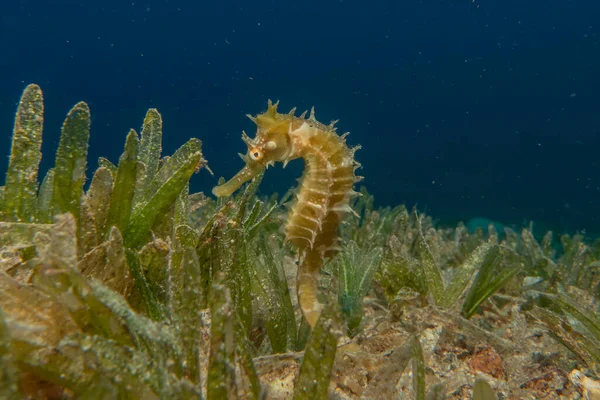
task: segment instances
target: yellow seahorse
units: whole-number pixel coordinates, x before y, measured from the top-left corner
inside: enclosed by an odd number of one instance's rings
[[[338,231],[338,225],[347,213],[354,213],[349,204],[350,199],[358,193],[353,190],[354,183],[360,181],[362,177],[355,176],[355,170],[361,165],[354,160],[354,154],[360,147],[348,148],[345,141],[346,134],[339,136],[334,126],[335,122],[329,125],[325,125],[316,121],[312,108],[309,118],[305,118],[306,112],[299,117],[295,117],[295,107],[287,114],[281,114],[277,112],[278,103],[274,104],[269,100],[267,111],[254,117],[247,115],[257,126],[257,135],[253,140],[243,131],[242,138],[248,147],[248,154],[239,156],[247,163],[231,180],[213,189],[213,194],[217,196],[228,196],[266,167],[280,161],[285,165],[296,158],[303,158],[305,162],[305,169],[294,204],[291,208],[285,230],[286,240],[297,248],[300,261],[297,278],[298,301],[304,316],[311,327],[315,325],[319,317],[322,307],[317,298],[317,285],[320,269],[325,258],[333,256],[340,249]]]

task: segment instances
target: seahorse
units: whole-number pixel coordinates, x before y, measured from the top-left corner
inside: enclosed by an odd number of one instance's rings
[[[336,133],[335,121],[328,125],[316,121],[313,107],[308,118],[304,112],[300,117],[295,116],[295,107],[287,114],[277,113],[278,102],[274,104],[269,100],[267,109],[264,113],[249,117],[257,126],[257,136],[252,140],[243,130],[242,137],[248,148],[247,154],[240,156],[246,164],[236,175],[227,182],[212,189],[215,196],[228,196],[267,167],[281,161],[284,167],[292,160],[302,158],[305,163],[305,168],[295,200],[290,208],[285,231],[286,240],[298,251],[299,264],[297,278],[297,291],[299,305],[306,320],[311,327],[315,325],[319,317],[323,306],[317,298],[318,280],[321,268],[325,259],[333,256],[341,249],[338,227],[344,217],[350,213],[356,214],[352,209],[349,203],[352,197],[359,194],[353,190],[354,184],[363,179],[354,173],[361,166],[354,158],[354,154],[360,147],[349,148],[346,144],[347,133],[340,136]]]

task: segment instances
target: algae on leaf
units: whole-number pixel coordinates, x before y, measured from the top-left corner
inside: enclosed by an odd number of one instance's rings
[[[87,253],[78,261],[77,268],[82,274],[88,278],[96,279],[102,282],[110,288],[125,297],[128,297],[134,284],[125,255],[125,250],[121,234],[117,228],[113,226],[107,238],[104,242]]]
[[[472,281],[473,275],[479,270],[487,255],[492,251],[497,251],[497,246],[493,247],[490,243],[483,243],[467,256],[467,258],[462,265],[455,270],[451,281],[445,290],[445,294],[440,302],[440,305],[447,308],[453,305],[467,289]]]
[[[563,292],[559,292],[558,295],[545,295],[554,302],[556,302],[563,311],[571,315],[581,323],[593,336],[600,344],[600,318],[597,314],[590,310],[586,310],[586,308],[579,304],[572,298]]]
[[[4,207],[5,191],[5,187],[4,186],[0,186],[0,220],[4,220],[4,211],[5,205]]]
[[[496,400],[496,396],[493,391],[488,382],[482,379],[478,379],[475,383],[473,389],[473,395],[472,400]]]
[[[337,276],[339,285],[338,290],[338,300],[343,314],[347,323],[349,334],[352,337],[356,334],[363,316],[363,299],[367,293],[371,285],[371,281],[377,271],[382,260],[383,251],[380,247],[369,249],[360,249],[357,243],[353,241],[349,241],[344,247],[337,263]]]
[[[78,221],[80,217],[80,200],[82,195],[85,178],[87,152],[90,130],[90,110],[86,103],[80,102],[69,112],[63,126],[55,163],[53,185],[52,211],[54,215],[71,212]]]
[[[99,157],[98,162],[99,167],[103,167],[108,169],[114,177],[116,176],[117,172],[117,166],[109,160],[103,157]]]
[[[18,222],[0,222],[0,243],[4,246],[17,246],[30,244],[34,244],[34,237],[39,233],[47,233],[51,228],[51,226],[44,224],[16,223]]]
[[[237,339],[236,338],[237,344],[236,351],[240,368],[245,374],[245,376],[249,382],[249,388],[243,388],[243,391],[248,399],[263,399],[266,397],[266,393],[263,389],[252,358],[253,354],[252,350],[252,344],[245,333],[242,325],[238,322],[236,331]]]
[[[425,239],[422,228],[421,218],[417,216],[417,234],[415,243],[417,256],[421,266],[420,274],[422,275],[428,291],[432,296],[435,302],[438,303],[443,300],[444,292],[444,283],[442,279],[441,273],[428,244]]]
[[[161,162],[160,167],[152,176],[150,180],[145,187],[145,191],[146,199],[150,199],[164,185],[183,163],[187,161],[191,155],[201,151],[201,144],[200,139],[192,138],[175,151],[173,155],[167,158],[165,157],[164,162]],[[145,174],[149,174],[148,169]],[[196,167],[200,165],[199,161]]]
[[[201,275],[198,257],[193,247],[186,247],[182,250],[178,250],[180,254],[177,258],[171,252],[171,260],[169,268],[170,278],[169,284],[170,288],[170,309],[174,322],[178,327],[178,333],[181,338],[182,345],[185,357],[185,364],[186,376],[196,384],[200,384],[200,337],[198,333],[202,325],[202,321],[198,305],[203,294],[200,282]]]
[[[207,400],[233,399],[237,398],[237,388],[235,380],[234,311],[232,305],[232,299],[228,288],[224,283],[225,275],[221,273],[214,277],[214,281],[211,292],[211,302],[210,306],[211,312],[210,356],[209,361],[207,381]]]
[[[173,219],[173,223],[176,230],[180,226],[187,226],[191,223],[190,214],[190,204],[189,181],[180,193],[176,201]],[[194,243],[192,247],[196,247],[197,243]]]
[[[129,227],[126,232],[125,237],[127,247],[139,248],[149,236],[152,227],[156,221],[157,217],[164,214],[175,202],[180,193],[184,188],[190,178],[197,169],[199,163],[202,159],[198,141],[190,141],[191,145],[186,147],[187,151],[185,157],[181,157],[176,164],[172,166],[173,173],[162,183],[157,191],[144,204],[140,204],[131,217]]]
[[[425,363],[424,359],[423,350],[419,339],[417,336],[413,336],[413,337],[410,341],[410,347],[411,345],[413,360],[412,358],[413,389],[415,396],[416,400],[425,400],[426,383],[425,380]]]
[[[336,303],[326,306],[311,334],[305,349],[304,359],[303,359],[299,374],[295,382],[294,399],[299,400],[325,399],[327,396],[333,365],[337,348],[337,342],[340,335],[340,319],[341,319]]]
[[[0,303],[0,398],[11,400],[16,400],[20,398],[19,381],[19,377],[18,370],[13,362],[13,351],[11,341],[11,336],[7,325],[5,321],[5,317]]]
[[[90,217],[92,218],[98,242],[101,242],[104,237],[105,231],[107,228],[107,224],[109,209],[111,205],[111,198],[113,191],[113,177],[109,170],[104,167],[100,167],[95,172],[91,182],[90,187],[85,195],[83,203],[89,208]]]
[[[114,187],[110,201],[110,206],[106,228],[116,226],[121,232],[125,232],[128,227],[130,216],[132,211],[134,192],[135,194],[137,171],[142,168],[138,168],[138,154],[139,140],[135,131],[131,130],[127,137],[124,151],[120,158],[118,167],[114,181]]]
[[[162,149],[162,117],[156,109],[149,109],[143,123],[141,134],[141,141],[139,149],[139,156],[138,160],[145,166],[145,172],[137,177],[138,182],[136,186],[136,190],[134,200],[134,206],[148,200],[146,192],[149,185],[158,170]]]
[[[47,173],[42,182],[38,195],[38,205],[37,220],[41,223],[52,223],[52,204],[54,181],[54,170],[52,167]]]
[[[258,249],[263,255],[263,259],[258,259],[253,263],[252,276],[259,291],[258,298],[261,304],[264,304],[266,309],[266,329],[274,353],[280,353],[294,349],[296,345],[297,335],[296,323],[294,311],[290,297],[287,283],[280,260],[276,261],[266,237],[263,236],[258,239]]]
[[[245,224],[247,220],[246,213],[249,202],[256,192],[263,175],[259,174],[249,183],[243,193],[237,197],[236,201],[224,204],[217,214],[226,216],[221,222],[223,227],[222,231],[215,234],[216,242],[214,253],[217,257],[214,261],[215,271],[221,271],[225,273],[230,288],[233,305],[240,321],[248,332],[251,328],[252,318],[252,284],[250,272],[249,249],[250,238],[248,233],[251,228]]]
[[[125,252],[128,266],[134,282],[134,287],[141,295],[144,307],[144,311],[149,315],[152,320],[159,321],[165,317],[164,309],[158,300],[157,295],[151,288],[145,275],[140,261],[138,255],[134,250],[126,249]]]
[[[155,295],[158,301],[163,304],[168,304],[168,299],[170,287],[172,283],[173,265],[175,256],[173,253],[174,248],[162,239],[158,238],[153,238],[153,240],[145,244],[137,253],[140,262],[150,289]]]
[[[462,307],[462,315],[469,319],[476,311],[479,305],[501,288],[523,268],[517,255],[507,248],[496,248],[492,249],[486,256],[467,294]]]
[[[580,356],[587,366],[598,374],[600,374],[600,317],[589,307],[579,302],[559,288],[558,294],[551,294],[545,293],[540,296],[540,300],[548,304],[553,310],[541,308],[534,309],[533,314],[548,325],[553,333],[564,345],[576,354]]]
[[[23,92],[16,115],[9,166],[6,175],[6,182],[3,192],[3,212],[6,221],[19,222],[34,222],[36,218],[37,208],[38,170],[41,159],[41,153],[43,122],[43,97],[41,89],[36,85],[29,85]]]

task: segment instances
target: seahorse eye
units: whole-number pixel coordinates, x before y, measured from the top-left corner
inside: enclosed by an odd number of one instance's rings
[[[259,161],[262,159],[263,155],[262,151],[258,148],[254,147],[256,148],[251,149],[250,153],[250,157],[255,161]]]

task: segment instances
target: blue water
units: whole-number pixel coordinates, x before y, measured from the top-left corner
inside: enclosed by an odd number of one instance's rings
[[[280,99],[282,108],[315,106],[320,121],[339,119],[340,130],[352,132],[348,142],[364,146],[357,156],[364,166],[365,184],[379,205],[412,203],[441,221],[450,223],[482,216],[510,225],[534,220],[542,227],[562,231],[600,231],[600,1],[585,0],[321,1],[116,1],[16,0],[3,2],[0,14],[0,124],[3,154],[8,155],[14,112],[21,91],[27,83],[36,82],[44,89],[46,108],[43,170],[51,167],[62,121],[69,108],[81,99],[89,103],[93,116],[89,171],[96,168],[98,155],[117,161],[128,129],[140,127],[146,108],[157,107],[164,117],[164,150],[169,154],[193,135],[202,139],[205,155],[217,176],[230,177],[242,164],[235,153],[246,150],[239,136],[242,129],[252,130],[252,124],[243,114],[264,111],[267,98]],[[301,161],[285,169],[270,169],[261,191],[286,191],[301,172]],[[193,178],[192,190],[208,192],[217,180],[203,171]],[[0,174],[4,174],[7,163],[1,163]]]

